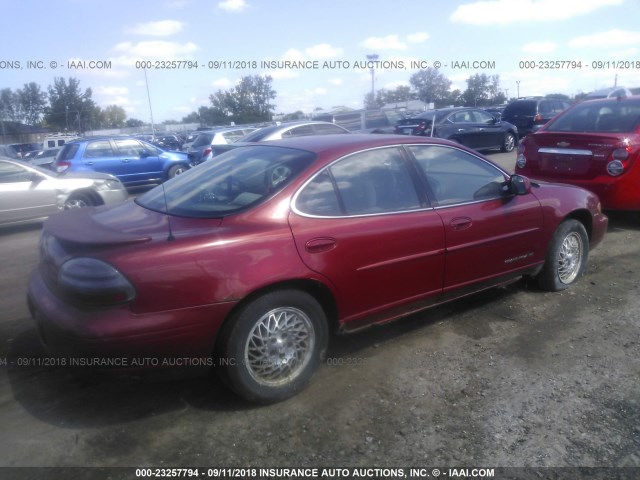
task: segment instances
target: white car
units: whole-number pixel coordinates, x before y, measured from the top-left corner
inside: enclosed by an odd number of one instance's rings
[[[94,172],[58,174],[20,161],[0,156],[0,225],[19,223],[40,219],[64,209],[113,204],[125,201],[128,197],[127,191],[122,183],[112,175]]]

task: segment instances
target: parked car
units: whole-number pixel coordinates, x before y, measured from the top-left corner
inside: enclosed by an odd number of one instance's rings
[[[88,206],[109,205],[122,202],[127,199],[127,191],[119,180],[111,175],[99,173],[57,174],[18,160],[0,157],[0,225],[20,223],[46,217],[61,210]]]
[[[477,150],[484,150],[498,148],[505,153],[513,150],[518,141],[517,127],[507,122],[498,120],[492,115],[481,109],[465,108],[461,107],[427,111],[415,117],[399,120],[394,133],[411,135],[432,136],[447,139]],[[435,124],[432,123],[435,116]]]
[[[161,183],[166,180],[180,174],[189,168],[189,163],[186,154],[181,152],[168,152],[146,142],[130,137],[114,136],[110,137],[93,137],[75,140],[65,143],[57,157],[53,167],[58,172],[82,172],[93,171],[109,173],[117,177],[128,187]]]
[[[188,150],[188,158],[191,165],[194,166],[203,162],[212,157],[212,146],[217,145],[223,145],[233,143],[256,129],[252,127],[232,127],[230,128],[223,128],[201,132]]]
[[[154,141],[150,142],[154,145],[164,150],[171,151],[180,151],[183,144],[184,143],[182,139],[176,135],[170,134],[165,135],[160,135],[156,136]]]
[[[321,114],[314,117],[313,119],[319,121],[325,121],[339,125],[354,133],[393,133],[395,126],[403,116],[399,111],[395,110],[357,110],[344,112]]]
[[[530,183],[525,177],[509,174],[474,151],[450,142],[431,138],[388,135],[320,135],[259,143],[234,149],[122,205],[94,211],[66,212],[44,222],[40,263],[29,279],[28,302],[42,341],[52,355],[126,359],[153,359],[150,365],[161,365],[168,359],[180,359],[181,364],[211,365],[241,397],[262,402],[278,401],[302,390],[325,354],[330,330],[345,333],[400,317],[442,302],[531,275],[547,290],[561,290],[574,283],[586,269],[589,249],[602,241],[608,222],[594,194],[572,186]]]
[[[568,102],[558,99],[538,97],[534,97],[515,100],[508,104],[505,108],[502,114],[502,120],[513,124],[517,127],[519,137],[522,138],[528,134],[536,131],[552,118],[570,106]]]
[[[640,211],[640,111],[640,95],[621,99],[615,98],[582,102],[577,104],[557,117],[535,134],[526,137],[518,149],[516,172],[528,175],[534,178],[577,185],[597,193],[605,209]]]
[[[58,147],[54,148],[50,148],[43,150],[37,151],[33,157],[26,160],[29,164],[43,168],[53,170],[53,164],[55,160],[57,155],[60,151],[62,147]]]
[[[20,158],[18,154],[14,148],[8,145],[0,145],[0,156],[18,160]]]
[[[623,98],[627,97],[632,96],[632,92],[624,87],[612,87],[598,90],[591,92],[585,96],[583,100],[588,100],[608,98]]]
[[[333,124],[329,122],[317,121],[294,121],[260,128],[239,139],[237,142],[253,142],[275,140],[292,137],[314,135],[341,134],[352,132],[338,125]]]
[[[483,110],[495,117],[498,120],[502,120],[502,114],[505,108],[505,105],[502,105],[498,106],[493,106],[484,108]]]

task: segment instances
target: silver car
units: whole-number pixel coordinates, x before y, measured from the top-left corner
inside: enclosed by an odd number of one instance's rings
[[[322,121],[296,121],[263,127],[241,138],[236,142],[254,142],[271,140],[275,140],[292,137],[297,137],[301,136],[351,133],[349,130],[333,123]]]
[[[108,174],[93,172],[60,174],[31,165],[21,161],[0,156],[0,225],[19,223],[46,217],[60,210],[90,206],[113,204],[125,201],[128,197],[127,190],[117,178]]]

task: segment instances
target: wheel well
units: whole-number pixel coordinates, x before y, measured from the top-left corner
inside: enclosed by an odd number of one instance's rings
[[[590,212],[586,210],[577,210],[568,215],[565,219],[574,219],[582,223],[585,229],[590,240],[592,236],[592,218]]]
[[[241,300],[229,313],[225,319],[221,328],[239,311],[246,305],[261,296],[271,292],[279,290],[292,289],[304,292],[316,299],[324,311],[327,319],[329,330],[336,331],[338,326],[337,306],[334,298],[330,290],[324,285],[318,281],[307,279],[297,279],[273,284],[262,288],[251,293]]]
[[[101,197],[94,191],[90,189],[83,189],[72,192],[67,199],[72,199],[80,196],[84,196],[88,197],[93,204],[97,206],[99,205],[103,205],[103,201]]]

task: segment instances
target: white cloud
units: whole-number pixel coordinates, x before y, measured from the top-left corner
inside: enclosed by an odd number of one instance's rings
[[[558,20],[563,20],[583,14],[589,13],[600,8],[622,4],[624,0],[489,0],[483,0],[459,6],[450,17],[451,21],[461,23],[476,25],[492,26],[522,22]]]
[[[113,47],[114,51],[123,53],[120,57],[113,59],[118,64],[131,66],[136,60],[153,59],[171,60],[176,59],[189,59],[191,55],[200,49],[196,44],[189,42],[182,44],[177,42],[157,41],[144,41],[136,43],[128,42],[122,42]]]
[[[369,37],[359,44],[365,48],[373,50],[403,50],[407,49],[406,44],[401,41],[397,35],[388,35],[384,37]]]
[[[526,44],[522,47],[522,50],[527,53],[533,54],[550,53],[556,50],[556,44],[553,42],[547,41],[545,42],[533,42]]]
[[[173,20],[163,20],[154,22],[140,23],[128,30],[128,33],[131,33],[139,35],[166,36],[173,35],[182,31],[184,24],[181,22]]]
[[[422,43],[429,39],[429,34],[425,32],[420,32],[416,33],[410,34],[406,36],[406,40],[410,43]]]
[[[219,3],[218,6],[220,9],[231,12],[238,12],[247,9],[248,5],[245,0],[226,0]]]
[[[298,61],[302,61],[306,60],[304,53],[299,50],[295,49],[289,49],[282,55],[281,59],[284,60]]]
[[[329,79],[328,82],[329,84],[338,86],[343,84],[343,80],[340,78],[331,78],[333,79]]]
[[[293,70],[287,69],[273,69],[262,73],[263,75],[267,75],[272,77],[274,79],[286,79],[299,78],[300,76],[299,72]]]
[[[234,82],[229,79],[225,77],[212,81],[211,85],[212,87],[220,89],[227,89],[233,86]]]
[[[104,86],[98,86],[95,90],[95,94],[106,96],[121,96],[128,95],[129,91],[128,87],[116,87],[112,86],[108,87]]]
[[[569,46],[573,47],[606,48],[614,46],[634,46],[640,43],[640,31],[636,32],[632,31],[626,31],[614,29],[609,31],[574,38],[569,42]]]
[[[305,49],[305,53],[312,58],[334,58],[339,56],[343,54],[343,49],[334,47],[328,44],[319,44]]]

